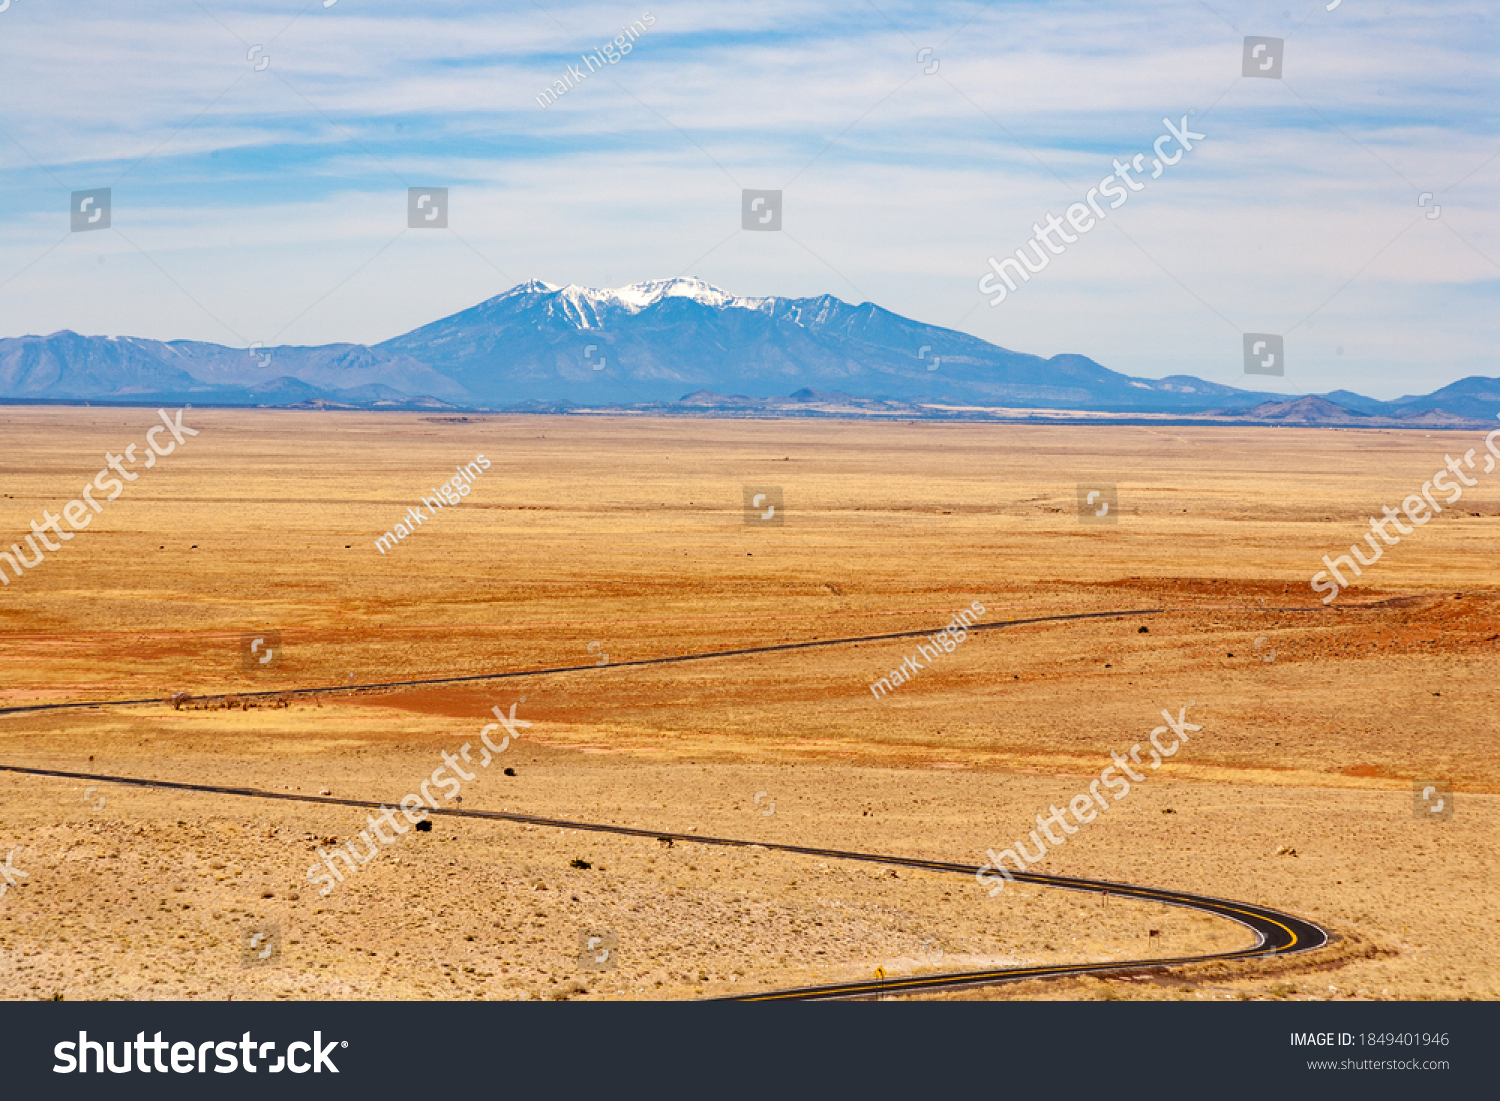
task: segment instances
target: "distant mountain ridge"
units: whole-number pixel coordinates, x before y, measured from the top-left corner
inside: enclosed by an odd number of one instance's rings
[[[914,321],[868,303],[852,305],[828,294],[812,298],[738,297],[697,279],[673,279],[604,290],[531,281],[465,310],[373,346],[346,344],[242,350],[204,342],[81,336],[71,332],[0,339],[0,400],[123,402],[196,402],[200,404],[487,410],[712,405],[735,394],[757,405],[805,391],[816,396],[794,400],[826,408],[875,403],[919,413],[928,406],[1245,416],[1253,408],[1286,402],[1283,395],[1243,390],[1182,375],[1153,380],[1118,374],[1079,354],[1042,357],[1011,351],[963,333]],[[1407,417],[1424,414],[1490,420],[1500,411],[1500,380],[1474,377],[1427,395],[1382,402],[1344,391],[1317,397],[1332,407],[1315,411],[1312,420]],[[1307,417],[1306,408],[1272,420]]]

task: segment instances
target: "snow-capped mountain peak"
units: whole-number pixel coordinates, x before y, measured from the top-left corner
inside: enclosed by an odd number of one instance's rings
[[[773,297],[753,298],[733,295],[697,277],[679,277],[671,279],[640,282],[617,288],[593,288],[570,284],[561,288],[535,279],[516,288],[511,293],[533,293],[554,294],[568,304],[583,318],[596,318],[600,309],[617,309],[633,315],[670,298],[685,298],[712,308],[768,309],[774,301]]]
[[[550,293],[561,289],[555,285],[540,280],[532,279],[513,288],[500,297],[504,298],[529,293]]]
[[[753,308],[767,300],[739,298],[696,277],[680,278],[643,282],[616,289],[588,292],[602,300],[609,300],[635,312],[655,304],[665,298],[687,298],[707,306],[718,308],[732,307]]]

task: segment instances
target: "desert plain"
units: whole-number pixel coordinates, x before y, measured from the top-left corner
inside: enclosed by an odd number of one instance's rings
[[[545,416],[187,409],[190,436],[41,563],[0,590],[0,708],[97,704],[0,715],[0,765],[397,804],[501,711],[531,725],[462,787],[462,808],[979,865],[1180,708],[1202,729],[1155,773],[1033,869],[1254,902],[1317,921],[1335,938],[1307,955],[997,985],[938,998],[1489,999],[1500,996],[1500,738],[1496,732],[1500,470],[1402,541],[1327,605],[1309,579],[1454,455],[1485,447],[1477,432]],[[673,999],[732,996],[814,983],[1037,963],[1140,960],[1228,951],[1254,943],[1242,926],[1177,908],[1012,883],[994,898],[970,876],[447,815],[403,833],[327,891],[307,873],[369,826],[362,808],[0,772],[0,856],[15,873],[0,899],[0,997],[12,999]],[[154,408],[0,408],[0,550],[71,500],[105,463],[161,420]],[[867,636],[939,629],[977,601],[985,625],[1088,613],[1137,613],[978,630],[887,695],[870,692],[920,641]],[[382,553],[375,539],[479,453],[492,463],[464,496]],[[1077,489],[1114,484],[1117,524],[1081,523]],[[642,666],[631,662],[840,638],[832,645]],[[780,492],[782,524],[762,523],[745,508],[746,488]],[[1426,814],[1417,791],[1429,781],[1451,786],[1452,816]],[[278,639],[273,664],[244,660],[246,636]]]

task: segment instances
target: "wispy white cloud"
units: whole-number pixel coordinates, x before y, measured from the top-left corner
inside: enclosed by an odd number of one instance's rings
[[[1500,176],[1495,17],[1480,3],[1303,6],[1188,0],[1151,7],[1073,3],[515,3],[273,2],[254,6],[190,0],[15,4],[0,16],[0,129],[0,264],[0,333],[79,330],[215,340],[377,341],[472,304],[522,278],[600,285],[695,273],[742,295],[835,293],[1041,354],[1079,351],[1119,370],[1241,381],[1237,330],[1288,331],[1289,391],[1346,387],[1383,396],[1426,389],[1469,373],[1493,373],[1500,232],[1492,196]],[[1036,222],[1061,209],[1190,108],[1207,141],[997,309],[975,289],[987,256],[1019,248]],[[535,94],[648,7],[656,21],[627,56],[542,110]],[[117,233],[66,235],[67,190],[114,184]],[[784,234],[738,234],[739,186],[787,189]],[[404,230],[407,184],[452,188],[451,233]],[[1283,81],[1240,78],[1243,34],[1287,39]],[[258,44],[271,64],[258,72],[246,53]],[[1423,219],[1422,191],[1442,215]]]

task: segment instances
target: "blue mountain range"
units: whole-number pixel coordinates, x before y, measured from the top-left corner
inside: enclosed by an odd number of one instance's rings
[[[1288,402],[1283,395],[1239,389],[1188,376],[1148,379],[1118,374],[1082,355],[1037,356],[1011,351],[959,332],[911,320],[866,302],[855,306],[829,295],[811,298],[738,298],[697,279],[675,279],[606,290],[528,282],[468,309],[382,343],[240,349],[202,342],[55,334],[0,339],[0,400],[267,406],[319,404],[369,408],[447,408],[477,410],[557,408],[758,406],[778,397],[785,403],[880,403],[912,409],[935,406],[1140,413],[1251,415],[1270,420],[1358,421],[1362,418],[1493,421],[1500,410],[1500,379],[1472,377],[1427,394],[1383,402],[1343,390]]]

